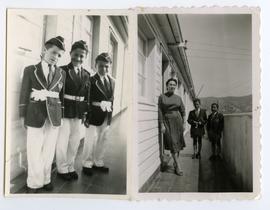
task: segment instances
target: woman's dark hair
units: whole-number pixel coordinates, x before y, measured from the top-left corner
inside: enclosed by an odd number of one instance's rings
[[[166,81],[166,86],[168,86],[169,82],[174,81],[176,84],[177,86],[177,80],[173,78],[171,78]]]
[[[193,100],[193,104],[195,107],[195,103],[198,102],[199,102],[200,105],[201,103],[200,99],[197,98]]]
[[[216,109],[219,109],[219,105],[216,103],[212,103],[211,106],[212,108],[214,105],[218,108]]]

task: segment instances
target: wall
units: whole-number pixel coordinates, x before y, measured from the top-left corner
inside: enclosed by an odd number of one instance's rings
[[[139,188],[143,186],[143,185],[159,166],[160,164],[160,160],[158,130],[158,98],[161,93],[162,89],[162,60],[161,53],[158,48],[156,43],[154,41],[154,45],[149,56],[149,60],[151,60],[151,63],[148,67],[148,71],[152,70],[153,76],[152,74],[151,85],[153,87],[154,95],[154,103],[147,103],[142,100],[138,100],[138,152],[139,162],[138,160],[139,168]]]
[[[7,79],[8,77],[7,88],[8,92],[7,99],[7,128],[9,132],[7,132],[7,139],[12,140],[9,145],[7,152],[7,162],[10,166],[10,177],[12,180],[16,175],[25,171],[27,166],[26,159],[26,130],[22,128],[21,122],[19,118],[19,98],[22,78],[24,67],[30,64],[30,63],[35,64],[39,62],[43,37],[43,27],[44,19],[42,15],[36,16],[29,15],[25,16],[10,15],[8,29],[8,40],[9,45],[7,53]],[[17,36],[18,31],[17,29],[18,25],[21,27],[20,32],[20,36]]]
[[[224,115],[224,137],[222,141],[222,151],[223,157],[229,170],[229,175],[231,175],[236,185],[243,191],[252,191],[252,156],[252,116],[251,112],[246,114],[240,114]]]

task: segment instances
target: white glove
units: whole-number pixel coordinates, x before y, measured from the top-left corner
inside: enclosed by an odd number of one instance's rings
[[[103,112],[107,111],[106,110],[106,101],[101,101],[100,106]]]
[[[42,101],[45,101],[47,98],[47,91],[43,89],[44,90],[37,90],[33,88],[32,87],[33,92],[32,90],[31,97],[36,101],[40,101],[38,100]]]
[[[107,101],[106,104],[106,108],[107,112],[112,112],[111,105],[113,104],[109,101]]]
[[[111,106],[111,102],[107,101],[101,101],[100,106],[103,112],[107,111],[108,112],[112,112]]]

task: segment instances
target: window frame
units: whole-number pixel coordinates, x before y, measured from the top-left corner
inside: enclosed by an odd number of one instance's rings
[[[141,77],[145,80],[144,86],[145,90],[144,91],[144,95],[140,95],[139,90],[139,88],[137,88],[138,93],[137,91],[139,102],[140,103],[141,103],[152,106],[156,106],[157,105],[155,102],[155,95],[151,96],[150,98],[149,94],[155,91],[150,91],[148,83],[151,74],[149,72],[149,61],[150,57],[148,56],[149,50],[149,40],[143,32],[139,28],[138,33],[138,41],[137,46],[138,44],[137,57],[138,55],[137,60],[139,57],[139,52],[140,54],[139,47],[139,39],[141,38],[144,42],[145,43],[144,50],[145,55],[143,55],[145,58],[144,70],[144,74],[140,73],[139,70],[139,66],[136,68],[138,69],[137,74],[137,82],[140,76]]]
[[[109,48],[108,46],[109,50],[112,42],[114,46],[113,47],[113,54],[111,55],[110,56],[112,60],[111,71],[111,77],[112,75],[115,79],[117,76],[117,67],[118,63],[117,65],[118,51],[118,42],[119,42],[111,27],[109,27],[109,44],[108,42]]]

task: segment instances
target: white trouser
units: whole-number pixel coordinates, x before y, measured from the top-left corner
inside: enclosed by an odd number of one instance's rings
[[[53,127],[47,118],[44,125],[40,128],[31,127],[27,126],[27,153],[28,169],[27,186],[34,189],[42,187],[45,185],[50,183],[51,179],[51,168],[55,152],[56,143],[58,135],[59,127]]]
[[[81,119],[76,118],[72,119],[64,118],[63,123],[59,131],[59,135],[56,148],[56,159],[57,169],[59,173],[66,173],[75,171],[74,166],[75,159],[78,149],[80,142],[81,137],[80,134],[81,126],[83,126],[81,123]]]
[[[97,126],[91,125],[86,130],[84,142],[83,153],[82,163],[83,167],[92,168],[93,164],[100,167],[104,166],[104,157],[106,150],[106,144],[108,139],[108,135],[109,127],[107,124],[107,120],[106,118],[101,126]]]

